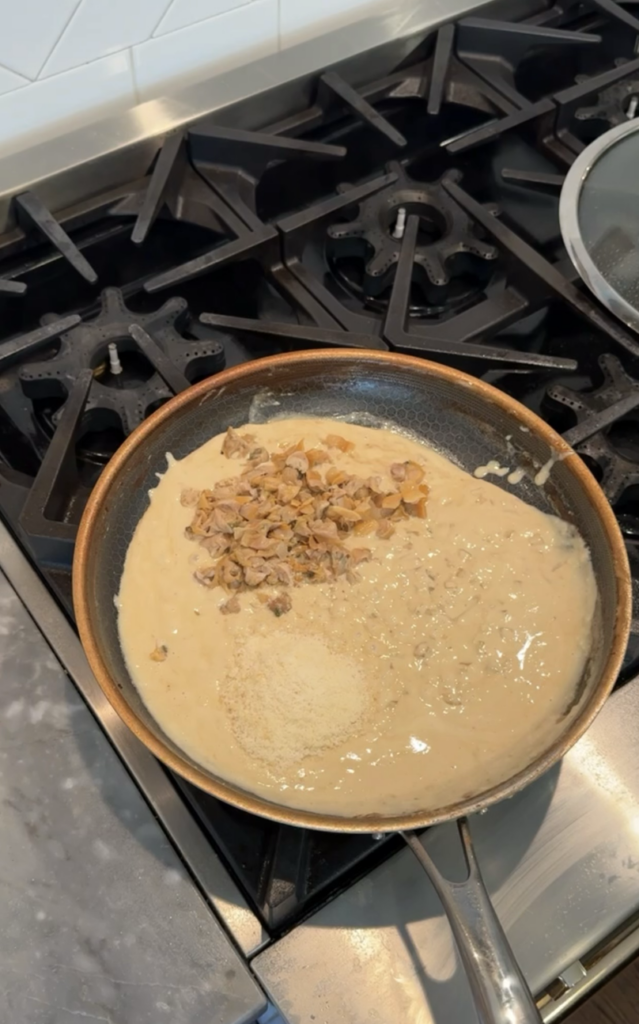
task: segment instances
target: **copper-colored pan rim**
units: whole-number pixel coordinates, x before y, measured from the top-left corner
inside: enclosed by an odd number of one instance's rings
[[[587,729],[606,701],[620,670],[629,633],[631,614],[631,582],[626,550],[613,511],[593,476],[578,457],[570,458],[569,467],[588,496],[605,529],[615,568],[618,598],[612,646],[595,694],[569,729],[549,751],[514,776],[476,797],[429,812],[415,812],[390,817],[372,816],[348,818],[299,810],[273,803],[215,778],[174,753],[139,719],[107,671],[92,631],[88,581],[86,577],[87,554],[94,540],[94,529],[103,503],[113,483],[132,454],[158,426],[184,406],[198,403],[240,379],[258,374],[262,377],[281,366],[308,363],[318,370],[318,363],[350,360],[358,370],[371,363],[417,371],[471,388],[515,417],[548,444],[550,450],[566,457],[575,454],[559,435],[533,413],[513,399],[484,382],[455,369],[415,357],[383,352],[340,349],[298,352],[269,357],[221,372],[182,392],[145,420],[125,441],[107,465],[89,499],[78,531],[73,564],[73,601],[81,641],[98,684],[127,726],[163,763],[197,787],[248,812],[290,825],[340,832],[386,832],[419,828],[467,815],[518,792],[562,758]]]

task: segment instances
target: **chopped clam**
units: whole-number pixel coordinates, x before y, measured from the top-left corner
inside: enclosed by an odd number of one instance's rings
[[[241,435],[229,426],[222,447],[222,452],[226,457],[231,458],[238,454],[241,457],[246,456],[255,444],[255,438],[251,435]]]
[[[348,441],[339,435],[331,434],[323,442],[329,447],[333,447],[337,448],[343,452],[347,452],[353,450],[355,446],[353,442]]]
[[[290,596],[287,592],[283,592],[270,599],[267,603],[268,608],[278,617],[290,610],[292,606],[292,601]]]
[[[375,494],[379,495],[384,494],[384,490],[380,476],[371,476],[367,479],[366,484],[367,488]]]
[[[252,501],[242,506],[240,513],[243,518],[249,522],[259,517],[259,506],[257,502]]]
[[[215,583],[217,572],[217,565],[213,565],[194,572],[194,576],[196,580],[206,586],[212,587]]]
[[[238,517],[237,513],[231,513],[222,509],[218,506],[211,514],[211,521],[216,531],[226,534],[233,534],[233,530],[238,521]]]
[[[292,568],[284,561],[273,565],[273,570],[277,578],[278,582],[290,586],[294,585],[295,580]]]
[[[211,490],[185,489],[180,498],[183,505],[194,509],[193,519],[184,532],[189,539],[197,541],[215,561],[193,573],[197,581],[209,588],[220,587],[231,594],[219,607],[224,615],[240,611],[238,594],[246,590],[257,590],[257,598],[279,616],[291,608],[291,595],[285,590],[275,594],[264,593],[264,588],[289,587],[306,582],[326,582],[342,576],[353,585],[360,580],[356,568],[373,556],[369,548],[348,548],[345,543],[350,537],[374,534],[385,540],[393,535],[396,521],[410,517],[425,518],[428,489],[422,482],[425,471],[415,462],[394,463],[389,467],[390,489],[380,476],[372,476],[365,480],[346,471],[334,462],[337,457],[322,447],[305,450],[303,440],[272,453],[255,445],[255,439],[229,428],[222,449],[229,459],[236,456],[247,460],[239,476],[221,481]],[[339,452],[349,452],[355,447],[339,435],[329,435],[323,444]]]
[[[353,532],[358,535],[366,535],[374,533],[376,531],[378,523],[375,519],[368,519],[355,524]]]
[[[227,535],[219,534],[215,534],[211,536],[203,538],[200,543],[212,556],[220,556],[227,551],[231,543],[231,538]]]
[[[404,463],[406,471],[405,479],[410,482],[417,484],[421,483],[424,479],[425,473],[424,469],[418,464],[412,461],[408,461]]]
[[[415,504],[424,496],[420,488],[414,483],[407,482],[402,485],[400,489],[401,499],[408,504]]]
[[[328,540],[339,540],[337,523],[330,521],[314,520],[309,524],[309,528],[312,535],[316,538]]]
[[[324,481],[320,471],[310,468],[306,474],[306,483],[310,490],[320,490],[324,488]]]
[[[382,520],[378,523],[377,530],[377,536],[382,539],[388,539],[393,535],[394,531],[394,527],[389,520]]]
[[[242,568],[229,557],[225,556],[218,565],[217,570],[217,575],[219,575],[220,582],[228,589],[236,589],[241,586],[243,574]]]
[[[269,574],[269,569],[265,567],[261,568],[254,568],[249,566],[245,568],[244,575],[244,582],[250,587],[257,587],[266,580]]]
[[[330,454],[323,449],[319,448],[307,450],[306,454],[311,467],[315,466],[330,461]]]
[[[293,469],[301,474],[305,474],[309,468],[309,461],[306,455],[303,451],[297,451],[287,457],[286,462],[286,466]]]
[[[346,522],[356,523],[360,521],[362,517],[359,512],[337,505],[335,505],[328,508],[326,512],[328,518],[342,522],[348,523]]]
[[[381,507],[385,509],[391,509],[393,510],[398,508],[402,501],[402,497],[401,493],[393,493],[383,496],[381,503]]]
[[[270,457],[268,451],[262,447],[258,447],[251,452],[249,456],[249,460],[252,465],[256,466],[269,461]]]
[[[410,514],[418,518],[426,518],[427,514],[427,500],[426,496],[422,496],[415,504],[411,504],[407,507]]]
[[[346,482],[350,479],[347,473],[342,470],[340,470],[336,467],[333,467],[326,472],[326,483],[332,486],[338,486]]]
[[[290,483],[282,482],[277,489],[277,494],[278,500],[285,504],[287,504],[297,497],[301,489],[301,484],[297,483]]]

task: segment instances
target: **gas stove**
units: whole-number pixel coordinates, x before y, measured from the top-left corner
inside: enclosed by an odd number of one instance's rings
[[[639,337],[604,311],[579,280],[561,242],[558,197],[569,166],[591,140],[639,112],[639,19],[613,0],[546,2],[493,3],[456,22],[382,46],[370,53],[195,118],[187,103],[169,105],[163,130],[127,137],[124,124],[117,146],[45,176],[19,181],[14,157],[1,205],[5,233],[0,235],[0,517],[72,625],[71,566],[77,527],[90,490],[119,444],[147,416],[188,385],[231,366],[279,352],[316,347],[372,348],[402,352],[461,368],[515,396],[567,437],[601,483],[626,539],[639,600]],[[247,952],[269,945],[398,852],[396,837],[329,836],[265,822],[220,803],[175,777],[164,779],[227,872],[261,935]],[[639,672],[639,619],[635,621],[620,686]],[[104,123],[105,141],[115,124]]]

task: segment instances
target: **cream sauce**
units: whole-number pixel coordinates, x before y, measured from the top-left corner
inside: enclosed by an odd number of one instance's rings
[[[474,476],[479,479],[483,479],[490,475],[494,475],[498,477],[503,477],[508,475],[510,471],[510,467],[501,467],[500,463],[496,460],[491,460],[485,465],[477,467],[474,471]]]
[[[131,676],[155,720],[191,758],[224,779],[282,805],[335,815],[391,814],[439,808],[506,780],[546,747],[574,695],[589,653],[597,591],[587,548],[572,526],[537,510],[489,482],[475,478],[429,448],[398,433],[318,419],[297,419],[250,425],[248,429],[270,452],[303,438],[309,448],[336,431],[356,445],[351,454],[336,453],[340,467],[362,476],[379,475],[391,490],[390,464],[411,459],[424,466],[430,491],[427,518],[402,521],[391,539],[354,538],[373,550],[373,560],[358,567],[362,581],[304,585],[292,588],[292,610],[278,619],[251,593],[240,594],[240,614],[222,615],[218,608],[228,594],[201,586],[193,577],[194,569],[210,563],[210,555],[183,535],[194,511],[179,502],[183,488],[201,489],[240,472],[241,464],[222,455],[219,436],[180,461],[170,460],[130,543],[117,601],[120,639]],[[157,644],[169,648],[164,662],[150,660]]]

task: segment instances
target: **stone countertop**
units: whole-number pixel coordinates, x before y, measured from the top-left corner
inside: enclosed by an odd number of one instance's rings
[[[119,1024],[233,1024],[254,1021],[266,1005],[264,997],[217,920],[200,895],[131,778],[4,575],[0,576],[0,1021],[24,1024],[73,1024],[80,1020]]]

